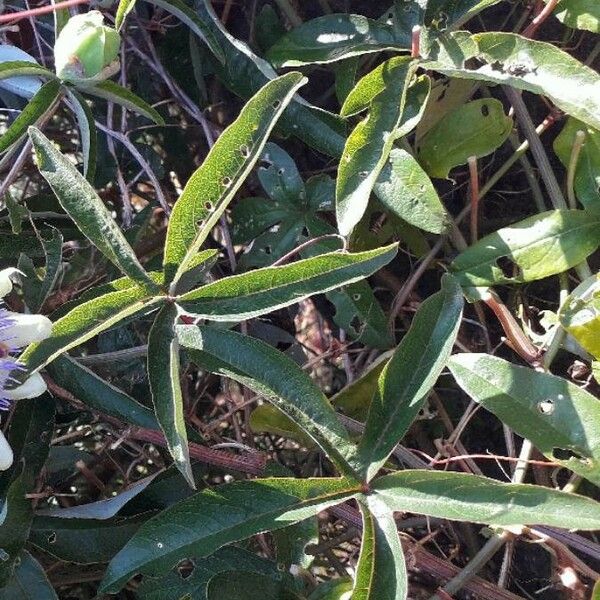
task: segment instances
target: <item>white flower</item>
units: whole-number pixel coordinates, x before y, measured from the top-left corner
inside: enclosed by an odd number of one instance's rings
[[[0,429],[0,470],[3,471],[9,469],[13,462],[13,454],[12,450],[5,437]]]
[[[39,342],[50,336],[52,329],[52,322],[45,316],[36,314],[30,315],[12,312],[0,307],[0,410],[8,410],[12,401],[36,397],[44,393],[47,389],[45,381],[39,373],[35,373],[27,378],[22,384],[15,387],[9,386],[14,383],[13,374],[23,368],[14,356],[18,351],[31,343]],[[13,464],[13,453],[4,435],[0,432],[0,470],[6,470]],[[18,272],[17,269],[5,269],[0,272],[0,297],[3,297],[12,291],[13,284],[11,277]]]

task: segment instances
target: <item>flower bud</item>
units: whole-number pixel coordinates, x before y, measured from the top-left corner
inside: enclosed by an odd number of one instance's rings
[[[71,17],[58,36],[54,47],[55,65],[56,74],[60,78],[67,81],[81,82],[86,80],[99,81],[108,78],[116,72],[119,66],[118,57],[120,41],[120,35],[115,29],[103,25],[103,16],[99,11],[94,10]]]
[[[2,431],[0,431],[0,471],[4,471],[11,467],[13,460],[13,453],[11,448]]]
[[[33,373],[24,383],[17,387],[10,390],[6,389],[1,393],[6,399],[14,401],[37,397],[44,393],[47,389],[47,386],[42,376],[38,373]]]
[[[42,341],[51,335],[52,329],[52,321],[43,315],[35,314],[24,314],[6,311],[5,316],[10,320],[10,324],[4,327],[0,333],[0,342],[13,350],[25,347],[31,343]]]

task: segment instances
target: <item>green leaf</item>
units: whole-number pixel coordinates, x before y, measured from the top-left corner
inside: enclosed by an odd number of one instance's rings
[[[247,572],[259,573],[282,579],[290,577],[279,570],[275,562],[267,560],[236,546],[229,546],[219,550],[207,558],[196,560],[191,574],[185,578],[175,571],[171,571],[161,578],[145,577],[137,591],[139,597],[145,600],[168,600],[172,598],[185,599],[186,595],[194,600],[207,600],[206,592],[210,580],[217,574],[236,570],[243,570]]]
[[[236,570],[236,571],[220,573],[214,576],[208,583],[206,596],[207,600],[238,600],[242,598],[246,600],[302,600],[301,596],[286,587],[284,583],[280,578],[276,578],[261,574]]]
[[[17,117],[0,137],[0,153],[2,153],[21,140],[26,134],[28,127],[36,123],[46,114],[51,110],[60,97],[60,91],[61,85],[60,81],[54,79],[45,83],[31,99]]]
[[[191,469],[187,438],[180,380],[179,345],[175,336],[174,328],[178,318],[178,308],[174,303],[168,303],[160,310],[151,328],[148,340],[148,374],[154,407],[156,416],[164,433],[169,451],[180,471],[184,476],[191,488],[196,489]]]
[[[202,165],[189,179],[181,196],[175,205],[170,218],[164,257],[165,281],[175,283],[186,269],[186,265],[196,253],[256,162],[272,129],[296,91],[306,80],[298,73],[289,73],[268,83],[245,105],[236,121],[225,130],[216,142]]]
[[[319,17],[307,22],[287,33],[267,51],[267,58],[277,67],[321,63],[328,63],[371,52],[377,52],[385,50],[407,50],[411,44],[411,31],[396,31],[392,25],[354,14],[332,14]]]
[[[383,354],[367,368],[363,374],[353,382],[346,386],[331,399],[331,401],[335,408],[347,416],[361,422],[366,421],[370,404],[378,388],[378,384],[379,378],[384,368],[394,353],[390,350]]]
[[[349,600],[353,587],[353,580],[347,577],[328,580],[319,584],[317,588],[312,592],[308,598],[308,600]]]
[[[600,217],[582,210],[554,210],[538,214],[486,236],[460,254],[450,266],[462,286],[483,286],[507,283],[521,283],[540,279],[563,272],[575,266],[596,250],[600,242]],[[504,271],[501,265],[506,269],[509,264],[518,269],[516,273]]]
[[[130,424],[144,428],[158,430],[159,426],[151,410],[139,403],[133,398],[98,376],[90,370],[65,354],[56,358],[47,368],[50,375],[59,386],[71,393],[79,400],[91,408]]]
[[[369,197],[379,175],[386,163],[393,146],[395,132],[400,124],[405,102],[407,87],[415,71],[415,62],[409,57],[395,57],[384,63],[382,77],[386,84],[384,89],[371,101],[368,116],[358,124],[348,138],[340,161],[336,191],[336,215],[341,235],[348,235],[364,214],[367,208]]]
[[[556,153],[563,165],[568,169],[571,159],[571,155],[577,132],[582,130],[585,134],[585,138],[579,154],[574,180],[574,189],[577,197],[585,208],[596,211],[600,209],[600,131],[596,130],[573,118],[569,118],[562,130],[555,140],[553,146]]]
[[[327,293],[327,298],[336,306],[336,311],[333,317],[334,322],[348,334],[354,340],[374,348],[387,349],[394,345],[394,340],[386,316],[374,295],[373,291],[367,281],[361,281]]]
[[[128,14],[134,9],[137,0],[119,0],[119,2],[116,13],[115,18],[115,27],[117,31],[120,31]]]
[[[83,157],[83,171],[86,178],[89,182],[93,184],[96,169],[97,157],[97,132],[92,111],[84,98],[74,89],[69,89],[68,94],[72,108],[76,117],[79,130]]]
[[[375,476],[394,448],[398,444],[417,415],[450,356],[461,321],[463,305],[463,297],[460,287],[452,277],[446,276],[442,282],[442,290],[423,302],[416,313],[410,328],[381,374],[376,395],[371,403],[364,433],[359,445],[359,459],[361,463],[361,473],[369,480]]]
[[[314,294],[332,290],[342,285],[352,283],[367,277],[392,260],[397,251],[397,244],[361,253],[347,253],[335,252],[297,261],[291,264],[254,270],[250,272],[224,278],[187,293],[179,297],[178,301],[183,309],[203,318],[219,321],[241,321],[294,304]]]
[[[589,31],[596,33],[600,33],[600,5],[594,0],[562,0],[556,7],[553,13],[561,22],[570,27]]]
[[[395,600],[406,598],[408,589],[408,579],[403,552],[392,511],[374,494],[359,502],[363,523],[363,536],[351,600]]]
[[[600,359],[600,275],[597,274],[585,280],[571,292],[561,306],[558,314],[561,326],[569,332],[585,350],[589,352],[595,359]]]
[[[311,448],[315,445],[314,441],[309,435],[305,434],[303,430],[283,412],[278,408],[272,404],[267,403],[258,406],[253,410],[250,416],[249,423],[252,430],[256,433],[269,433],[296,441],[304,447]]]
[[[46,262],[43,279],[39,280],[33,261],[26,255],[22,255],[19,264],[19,268],[28,276],[22,280],[22,286],[27,306],[32,313],[39,313],[46,299],[56,284],[62,264],[62,255],[63,237],[59,230],[55,228],[50,228],[51,235],[48,239],[39,231],[38,238],[44,250]]]
[[[209,10],[206,6],[207,0],[201,0],[200,5],[195,11],[180,0],[146,0],[150,3],[174,15],[184,23],[197,35],[206,43],[210,50],[221,63],[225,63],[226,57],[224,51],[216,34],[211,26],[211,19],[202,16],[202,9]]]
[[[56,195],[61,205],[85,236],[114,264],[126,275],[139,282],[146,284],[151,281],[112,216],[92,187],[65,156],[61,154],[44,134],[31,126],[28,131],[35,150],[39,170]]]
[[[7,61],[0,63],[0,80],[7,79],[13,77],[32,75],[46,77],[52,79],[57,79],[55,74],[51,71],[33,62],[21,60],[15,61]]]
[[[450,359],[449,367],[461,388],[474,400],[479,403],[522,436],[530,440],[547,457],[600,485],[600,402],[588,392],[560,377],[515,365],[499,358],[482,354],[457,354]]]
[[[374,191],[381,202],[389,211],[407,222],[426,231],[439,234],[445,230],[448,222],[448,215],[430,179],[413,156],[404,149],[394,148],[390,153],[388,160],[379,177],[374,187]]]
[[[203,326],[179,325],[175,327],[180,344],[187,349],[190,359],[201,367],[221,374],[240,382],[264,397],[276,406],[301,427],[326,453],[341,473],[352,477],[356,475],[351,464],[355,458],[356,448],[349,438],[324,394],[310,378],[294,361],[262,341],[230,331]]]
[[[470,35],[466,32],[458,32],[437,40],[441,47],[431,53],[431,60],[420,64],[423,68],[435,70],[450,76],[506,84],[516,88],[547,96],[562,110],[596,129],[600,129],[600,95],[596,92],[600,85],[600,75],[553,44],[531,40],[512,33],[493,32]],[[483,66],[473,66],[470,60],[474,58]]]
[[[415,142],[417,146],[424,135],[449,114],[465,104],[473,94],[476,85],[473,81],[462,79],[457,79],[445,77],[435,80],[432,84],[430,93],[421,119],[416,127]]]
[[[502,0],[430,0],[426,3],[425,20],[427,26],[434,25],[441,29],[449,30],[459,27],[466,22],[485,9],[493,5],[497,4]]]
[[[43,516],[36,516],[33,521],[29,541],[37,547],[60,560],[81,564],[87,564],[108,562],[126,543],[139,528],[142,523],[147,519],[147,515],[126,519],[121,517],[110,520],[74,519],[67,519]]]
[[[0,480],[3,516],[2,525],[0,529],[0,547],[2,551],[2,560],[0,564],[0,588],[6,584],[18,564],[19,557],[28,537],[33,515],[33,505],[26,495],[36,491],[37,480],[46,460],[54,424],[54,401],[45,394],[37,399],[19,400],[12,415],[7,439],[14,452],[14,460],[11,471],[6,472]]]
[[[535,485],[504,483],[485,477],[462,473],[427,470],[407,470],[383,476],[372,483],[373,493],[394,512],[409,512],[453,520],[504,526],[535,524],[583,530],[596,530],[600,516],[600,503],[582,496]]]
[[[126,88],[123,87],[110,80],[106,80],[85,88],[85,93],[98,97],[125,107],[133,112],[145,117],[152,121],[157,125],[164,125],[164,120],[158,112],[141,98]]]
[[[504,143],[512,129],[513,122],[511,117],[505,115],[502,103],[495,99],[486,98],[468,102],[448,114],[423,136],[418,145],[418,156],[421,164],[430,176],[440,178],[447,178],[449,172],[453,167],[465,164],[470,156],[483,157],[493,152]]]
[[[19,557],[18,564],[11,578],[8,582],[6,586],[0,589],[0,595],[7,600],[58,600],[58,597],[47,578],[43,569],[36,559],[31,556],[27,551],[23,550]]]
[[[345,479],[329,478],[306,479],[274,478],[268,479],[236,482],[205,490],[178,503],[146,522],[110,563],[99,591],[103,593],[117,592],[135,573],[155,574],[164,573],[185,558],[208,556],[223,545],[247,538],[259,532],[281,528],[309,517],[328,507],[354,496],[359,490]]]
[[[61,354],[83,343],[127,317],[156,307],[157,304],[163,301],[164,297],[153,295],[153,290],[143,286],[136,286],[125,290],[112,292],[90,300],[73,308],[69,313],[53,323],[52,333],[50,337],[40,342],[29,345],[20,357],[19,362],[23,364],[29,373],[38,370],[51,362]]]

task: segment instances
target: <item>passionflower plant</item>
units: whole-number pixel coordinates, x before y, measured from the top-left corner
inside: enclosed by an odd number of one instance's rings
[[[86,13],[71,17],[58,36],[54,47],[55,67],[57,76],[63,80],[81,84],[92,83],[106,79],[118,71],[119,67],[118,57],[120,42],[120,35],[115,29],[104,25],[104,17],[99,11],[93,10]]]
[[[31,343],[41,341],[51,335],[52,323],[46,316],[35,314],[23,314],[10,311],[0,306],[0,410],[5,411],[9,409],[12,402],[21,399],[37,397],[46,391],[46,385],[43,378],[37,373],[30,376],[22,384],[15,387],[10,387],[15,383],[11,374],[23,368],[15,355],[23,348]],[[0,470],[6,470],[12,465],[13,459],[12,450],[0,429]],[[0,296],[3,297],[12,291],[13,284],[11,279],[18,270],[10,268],[0,271]]]

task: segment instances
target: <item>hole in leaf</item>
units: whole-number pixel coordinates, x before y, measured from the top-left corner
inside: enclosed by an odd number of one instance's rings
[[[361,322],[360,318],[356,315],[355,315],[350,322],[350,325],[356,334],[360,333],[361,326]]]
[[[273,163],[270,161],[266,159],[261,159],[259,162],[259,168],[265,170],[271,167]]]
[[[572,450],[558,447],[554,447],[552,451],[552,457],[556,460],[567,461],[574,458],[575,459],[582,462],[588,462],[583,456]]]
[[[272,103],[272,107],[275,109],[277,109],[281,106],[281,102],[280,100],[276,100]]]
[[[232,181],[233,180],[229,177],[227,176],[222,179],[222,185],[226,187],[228,187],[231,185]]]
[[[250,155],[250,150],[248,146],[246,145],[242,145],[239,149],[240,153],[244,158],[248,158]]]
[[[213,211],[213,207],[214,209],[212,202],[208,201],[205,204],[205,208],[209,211]]]
[[[47,540],[49,544],[53,544],[55,543],[57,538],[56,534],[57,533],[53,531],[48,535]]]
[[[196,223],[197,227],[200,228],[204,227],[205,224],[205,220],[203,219],[198,219]]]
[[[553,399],[547,399],[537,403],[537,408],[541,415],[549,415],[553,413],[555,408]]]
[[[497,267],[501,269],[505,277],[511,279],[515,277],[520,270],[518,266],[509,256],[503,256],[496,259],[496,263]]]
[[[186,580],[193,574],[196,567],[193,561],[187,559],[183,559],[177,566],[177,571],[182,580]]]
[[[489,115],[490,113],[488,105],[484,104],[481,107],[481,112],[484,117],[490,116]]]
[[[468,70],[476,70],[480,68],[486,64],[485,62],[475,57],[474,57],[467,59],[464,63],[464,68]]]
[[[272,249],[270,245],[266,246],[265,246],[264,250],[265,254],[270,255],[272,254]]]
[[[284,168],[280,168],[278,171],[278,175],[281,176],[283,176],[285,174],[285,170]]]

